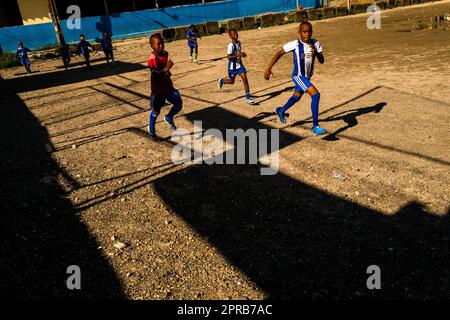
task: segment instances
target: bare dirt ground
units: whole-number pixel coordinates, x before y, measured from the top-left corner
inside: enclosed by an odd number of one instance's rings
[[[260,165],[175,165],[171,160],[170,132],[160,118],[156,129],[165,140],[153,143],[145,133],[149,114],[149,72],[145,65],[150,52],[147,38],[117,42],[116,67],[107,67],[101,56],[94,56],[93,71],[86,70],[78,57],[66,72],[60,60],[33,63],[34,74],[24,75],[21,67],[1,72],[2,190],[0,292],[10,297],[25,298],[63,297],[157,299],[367,298],[449,298],[450,129],[450,30],[413,30],[415,22],[450,12],[450,0],[440,2],[382,11],[382,30],[367,31],[365,14],[313,22],[315,38],[320,39],[325,51],[326,64],[316,66],[313,82],[321,93],[321,123],[331,133],[323,139],[310,133],[310,98],[305,96],[290,112],[286,126],[278,122],[272,110],[289,99],[293,85],[291,81],[292,56],[281,59],[270,82],[263,79],[263,70],[278,47],[296,38],[297,24],[240,32],[251,89],[260,104],[251,108],[245,104],[241,81],[218,92],[215,81],[226,74],[227,35],[216,35],[200,39],[200,65],[190,64],[185,40],[165,44],[175,63],[172,79],[183,96],[184,108],[176,119],[177,126],[193,132],[193,120],[203,120],[203,128],[280,129],[280,172],[274,176],[260,176]],[[66,267],[77,264],[82,270],[82,291],[69,291],[66,287]],[[382,290],[369,291],[366,286],[368,265],[379,265],[382,273]],[[114,248],[118,241],[129,245],[123,249]],[[343,180],[333,176],[337,172],[347,179]]]

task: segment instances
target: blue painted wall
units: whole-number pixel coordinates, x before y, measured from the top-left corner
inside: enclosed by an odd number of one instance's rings
[[[156,10],[148,10],[116,14],[105,16],[85,18],[81,19],[81,29],[69,30],[66,19],[61,21],[64,36],[67,42],[77,42],[81,33],[85,34],[87,39],[91,40],[101,36],[101,31],[109,31],[115,39],[134,36],[150,34],[153,30],[199,23],[207,21],[218,21],[228,19],[255,15],[267,12],[283,12],[294,10],[296,5],[296,0],[226,0],[219,2],[172,7]],[[25,45],[31,49],[35,49],[43,46],[57,44],[54,28],[52,23],[5,28],[0,28],[0,44],[5,52],[16,50],[18,41],[23,41]],[[312,8],[321,6],[321,0],[300,0],[300,4],[305,8]]]

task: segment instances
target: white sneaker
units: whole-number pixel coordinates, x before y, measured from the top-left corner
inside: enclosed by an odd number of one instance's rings
[[[246,98],[246,100],[247,104],[251,105],[255,104],[255,100],[251,97],[250,98]]]
[[[224,84],[224,79],[222,78],[221,77],[218,81],[218,89],[221,90]]]

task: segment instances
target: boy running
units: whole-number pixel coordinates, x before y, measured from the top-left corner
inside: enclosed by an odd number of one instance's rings
[[[112,40],[108,33],[109,32],[104,32],[103,37],[101,41],[101,45],[105,55],[107,62],[108,66],[110,64],[109,61],[110,57],[111,59],[111,65],[113,65],[115,64],[113,52]]]
[[[79,49],[79,53],[81,53],[85,59],[86,61],[87,67],[91,69],[90,60],[90,56],[89,47],[93,48],[92,47],[92,46],[89,42],[85,40],[85,36],[82,34],[80,36]]]
[[[313,74],[315,58],[322,64],[324,63],[323,49],[318,41],[311,38],[312,34],[312,25],[308,22],[302,22],[299,27],[299,39],[285,44],[282,49],[275,54],[264,73],[265,80],[269,80],[271,75],[271,70],[278,60],[287,52],[293,52],[294,66],[292,77],[295,84],[295,88],[292,98],[291,96],[284,106],[276,108],[275,111],[282,123],[286,123],[285,112],[297,102],[298,102],[305,92],[311,96],[311,108],[313,120],[313,126],[312,131],[314,135],[318,135],[325,134],[327,131],[319,126],[318,119],[320,94],[310,80]]]
[[[186,36],[188,39],[188,45],[190,49],[190,60],[192,63],[193,59],[193,54],[195,51],[194,62],[198,64],[198,39],[201,38],[197,29],[195,25],[191,25],[187,32],[186,31]]]
[[[168,52],[164,50],[164,41],[160,33],[155,33],[150,38],[150,44],[153,51],[148,61],[148,65],[151,71],[151,91],[150,102],[151,110],[148,129],[150,135],[153,140],[157,140],[158,139],[155,128],[156,121],[161,109],[165,105],[166,100],[173,104],[172,108],[164,118],[164,120],[172,131],[177,130],[173,120],[174,116],[182,109],[182,100],[179,92],[174,87],[171,78],[171,74],[170,70],[174,64],[172,60],[170,60]]]
[[[251,96],[247,76],[247,72],[242,62],[242,58],[247,57],[246,53],[241,50],[241,44],[238,39],[239,37],[238,32],[234,29],[229,29],[229,36],[231,40],[228,46],[227,56],[229,61],[228,64],[228,71],[229,79],[222,78],[218,80],[218,87],[220,91],[224,84],[234,84],[236,75],[240,76],[243,82],[246,96],[246,102],[249,104],[254,104],[255,102]]]
[[[18,44],[18,48],[15,54],[15,58],[19,57],[23,66],[24,66],[27,72],[27,73],[31,73],[31,70],[30,65],[31,65],[27,52],[31,52],[31,50],[25,47],[24,46],[22,42],[19,42]]]

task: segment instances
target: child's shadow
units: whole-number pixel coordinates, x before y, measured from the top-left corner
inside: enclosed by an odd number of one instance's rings
[[[276,116],[276,113],[274,112],[260,112],[255,116],[249,119],[251,120],[259,122],[264,119],[269,117]],[[284,113],[285,117],[287,118],[289,117],[289,113]],[[275,122],[275,119],[274,120]]]
[[[322,140],[335,141],[339,140],[338,134],[350,128],[355,127],[358,123],[357,117],[373,112],[375,113],[379,113],[387,103],[385,102],[381,102],[369,107],[367,107],[345,111],[329,117],[321,121],[327,122],[332,121],[343,120],[347,125],[324,137]]]
[[[341,140],[336,136],[350,128],[355,127],[358,123],[357,117],[373,112],[375,113],[379,113],[387,103],[386,102],[382,102],[376,104],[372,106],[355,109],[349,110],[344,111],[324,119],[320,122],[327,122],[343,120],[347,125],[338,129],[334,132],[329,134],[321,139],[323,140],[332,141]],[[298,121],[292,125],[292,127],[299,126],[303,124],[311,122],[312,121]]]
[[[291,91],[295,88],[294,86],[290,86],[290,87],[285,88],[272,92],[262,95],[254,95],[253,97],[258,99],[258,100],[254,105],[259,105],[264,102],[268,100],[272,99],[284,93],[284,92]],[[251,118],[251,120],[260,121],[266,118],[276,115],[276,113],[274,112],[261,112],[255,116]],[[285,113],[285,117],[289,117],[289,113]],[[260,98],[265,98],[261,100],[259,100],[259,99]]]

